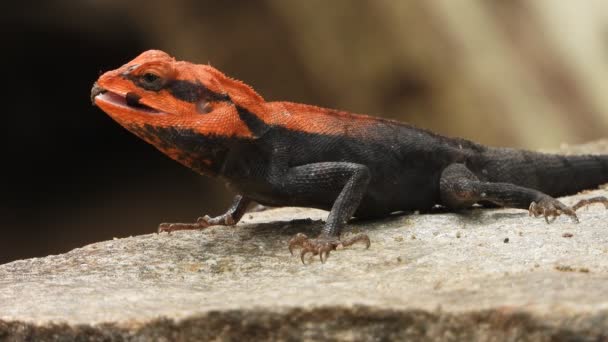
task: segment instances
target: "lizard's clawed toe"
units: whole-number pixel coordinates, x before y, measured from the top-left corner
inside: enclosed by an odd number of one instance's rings
[[[600,203],[604,204],[605,208],[608,209],[608,198],[607,198],[603,196],[597,196],[599,197],[594,197],[586,199],[583,199],[578,202],[574,205],[572,207],[575,211],[585,206],[596,203]]]
[[[369,238],[366,234],[359,234],[354,236],[353,236],[341,242],[341,243],[343,247],[347,247],[354,244],[358,242],[361,242],[365,244],[367,250],[371,246],[371,242]]]
[[[158,233],[166,232],[170,233],[174,231],[185,230],[198,230],[206,228],[210,226],[210,224],[202,218],[199,218],[196,223],[161,223],[158,228]]]
[[[202,225],[208,225],[211,218],[209,215],[205,215],[203,216],[198,218],[196,223]]]
[[[315,239],[311,239],[302,233],[298,233],[290,240],[288,246],[289,250],[292,255],[295,248],[301,248],[300,256],[302,263],[305,263],[305,256],[310,253],[314,256],[319,255],[321,262],[324,263],[328,258],[331,252],[337,249],[338,246],[346,247],[354,244],[358,242],[363,242],[368,249],[370,245],[370,240],[368,236],[364,234],[359,234],[342,241],[337,237],[333,237],[321,236]]]
[[[290,240],[288,244],[288,248],[291,254],[292,256],[293,254],[293,249],[296,248],[301,248],[308,239],[307,235],[306,235],[302,233],[298,233],[292,238]]]

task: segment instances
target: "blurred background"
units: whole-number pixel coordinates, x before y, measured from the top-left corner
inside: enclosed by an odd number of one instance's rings
[[[119,67],[146,49],[161,49],[180,59],[211,64],[227,74],[247,82],[268,100],[289,100],[402,120],[451,136],[460,136],[494,146],[505,145],[532,149],[557,147],[563,143],[575,144],[608,136],[608,2],[601,0],[575,1],[403,1],[297,0],[221,1],[179,0],[167,1],[67,0],[3,2],[0,8],[2,74],[4,82],[1,98],[3,154],[0,213],[0,263],[16,259],[64,252],[91,242],[156,231],[159,222],[191,221],[204,214],[219,215],[232,198],[221,183],[199,176],[166,157],[113,122],[89,101],[90,88],[101,72]]]

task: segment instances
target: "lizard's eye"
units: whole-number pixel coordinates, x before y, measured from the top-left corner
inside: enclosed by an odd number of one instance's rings
[[[139,84],[145,89],[147,90],[158,91],[162,89],[164,85],[164,83],[163,79],[159,76],[153,73],[149,72],[148,72],[140,76],[140,80]]]
[[[143,75],[143,80],[148,83],[152,83],[159,79],[160,77],[154,74],[150,73],[147,73]]]

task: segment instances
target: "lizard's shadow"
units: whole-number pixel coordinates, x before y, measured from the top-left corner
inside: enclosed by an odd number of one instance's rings
[[[310,237],[315,237],[320,234],[325,224],[325,220],[317,219],[296,219],[292,220],[286,220],[261,223],[248,223],[241,226],[253,235],[270,236],[276,240],[277,236],[290,238],[299,233],[303,233]],[[343,233],[352,234],[362,233],[382,229],[382,223],[386,223],[400,219],[404,215],[392,215],[384,218],[372,219],[362,219],[354,218],[343,228]],[[361,227],[362,224],[366,227]]]
[[[450,214],[456,218],[457,222],[465,224],[488,224],[501,221],[501,220],[521,218],[530,216],[527,212],[523,210],[520,212],[502,212],[494,210],[502,208],[498,206],[483,206],[477,206],[455,210],[445,207],[437,206],[427,210],[421,210],[418,212],[422,215],[429,215]],[[412,213],[400,212],[391,216],[406,216]]]
[[[325,223],[325,220],[305,218],[307,219],[282,220],[260,223],[247,223],[242,226],[252,239],[254,235],[261,236],[268,236],[276,239],[278,235],[283,238],[289,238],[298,233],[303,233],[311,237],[316,237],[321,231]],[[458,223],[469,225],[480,225],[494,223],[502,220],[520,218],[529,216],[527,212],[496,212],[488,213],[488,211],[495,208],[475,207],[457,210],[450,209],[443,207],[435,207],[428,210],[420,211],[420,215],[454,214]],[[351,234],[355,233],[375,231],[383,228],[383,223],[390,223],[412,215],[412,212],[396,212],[386,217],[380,218],[352,218],[342,232]]]
[[[260,223],[245,223],[242,227],[253,235],[267,236],[266,235],[276,238],[278,235],[284,237],[291,237],[298,233],[303,233],[309,236],[313,237],[319,234],[325,223],[323,220],[303,219],[296,219],[292,220],[283,220]]]
[[[510,219],[514,219],[528,217],[529,215],[526,211],[518,212],[495,212],[497,211],[490,212],[493,208],[473,207],[475,208],[470,208],[452,211],[448,212],[455,214],[459,223],[466,224],[475,224],[479,225],[490,224]]]

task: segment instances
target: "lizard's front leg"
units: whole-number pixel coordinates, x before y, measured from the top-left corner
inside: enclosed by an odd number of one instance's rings
[[[162,223],[159,225],[158,232],[169,232],[180,230],[192,230],[203,229],[213,225],[220,225],[231,226],[236,224],[243,216],[252,200],[237,194],[234,198],[232,203],[228,210],[223,214],[212,218],[207,215],[198,218],[196,223]]]
[[[330,252],[336,249],[339,245],[348,246],[358,242],[364,242],[368,248],[370,244],[369,237],[363,233],[342,241],[339,239],[341,230],[352,216],[359,205],[362,198],[365,193],[371,177],[369,170],[366,166],[360,164],[344,162],[325,162],[311,164],[290,168],[278,183],[281,192],[305,198],[313,198],[318,201],[328,201],[327,195],[337,194],[323,230],[317,238],[311,239],[301,232],[289,241],[289,249],[292,254],[294,248],[301,248],[300,256],[303,263],[306,254],[319,255],[322,262],[326,260]]]

